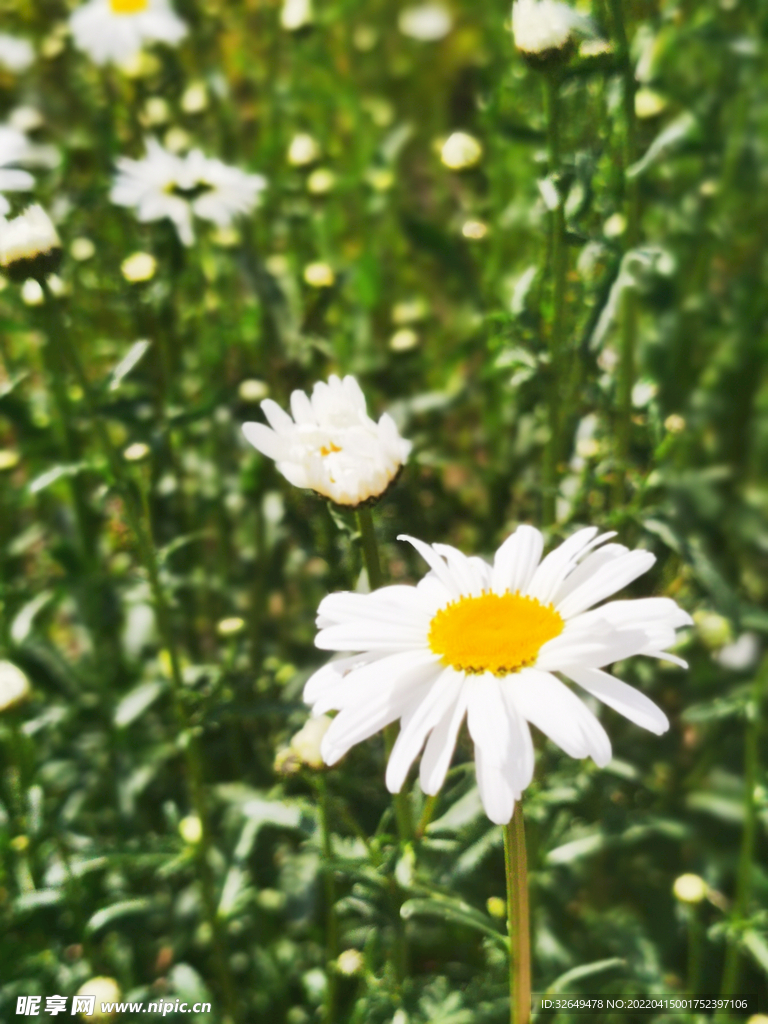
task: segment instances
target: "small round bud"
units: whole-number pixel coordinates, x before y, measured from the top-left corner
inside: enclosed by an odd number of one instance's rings
[[[298,133],[292,139],[287,152],[287,160],[290,165],[296,167],[306,166],[313,163],[318,160],[321,154],[321,150],[319,144],[314,137],[306,133]]]
[[[90,259],[95,255],[96,249],[95,245],[92,240],[86,237],[77,237],[72,242],[70,246],[70,254],[72,258],[79,262],[84,262]]]
[[[676,898],[683,903],[696,904],[701,902],[707,897],[708,891],[708,887],[703,878],[696,874],[688,873],[680,876],[676,879],[673,885],[673,893]]]
[[[441,148],[441,159],[443,164],[451,170],[462,170],[470,168],[478,164],[481,159],[483,152],[482,146],[478,140],[467,133],[459,131],[451,134]]]
[[[131,283],[141,283],[151,280],[155,275],[157,268],[157,262],[151,254],[144,252],[137,252],[123,260],[121,267],[121,271],[125,279]]]
[[[336,175],[330,170],[326,168],[318,168],[311,173],[307,180],[307,188],[310,193],[316,195],[324,195],[332,191],[336,183]]]
[[[671,414],[664,420],[664,426],[667,431],[674,434],[682,432],[686,426],[686,422],[684,418],[678,414]]]
[[[203,834],[201,819],[196,815],[189,815],[180,820],[178,827],[179,833],[185,842],[191,845],[196,845],[201,841]]]
[[[327,263],[321,262],[313,262],[305,267],[303,274],[304,281],[310,286],[314,288],[329,288],[333,286],[336,280],[334,271]]]
[[[151,449],[146,443],[140,442],[135,442],[127,447],[123,453],[124,459],[129,462],[140,462],[144,460],[149,456]]]
[[[19,453],[12,449],[0,449],[0,472],[13,470],[19,464],[20,458]]]
[[[314,768],[320,768],[324,764],[320,750],[322,740],[331,724],[332,720],[329,716],[324,715],[308,720],[301,730],[294,735],[290,743],[290,748],[303,765]]]
[[[337,972],[345,976],[353,976],[362,972],[365,964],[363,955],[356,949],[349,949],[342,952],[337,959],[336,964]]]
[[[450,12],[441,4],[435,3],[425,3],[416,6],[408,7],[402,10],[398,18],[398,28],[401,33],[420,42],[426,42],[437,41],[443,38],[451,31],[453,23]]]
[[[195,114],[200,113],[207,109],[209,102],[207,87],[204,82],[197,81],[190,84],[182,95],[181,102],[181,109],[188,114]]]
[[[467,220],[462,227],[462,233],[463,237],[472,240],[481,240],[485,238],[488,233],[488,227],[485,223],[478,220]]]
[[[98,1024],[114,1019],[117,1015],[117,1011],[102,1012],[102,1004],[113,1004],[121,1000],[121,991],[115,979],[108,977],[94,977],[83,984],[77,992],[77,996],[95,996],[93,1013],[83,1012],[79,1014],[84,1020]]]
[[[704,610],[699,610],[693,613],[693,618],[697,633],[706,647],[713,650],[718,649],[733,641],[733,634],[730,622],[724,617],[718,613]]]
[[[0,711],[8,710],[19,705],[31,695],[31,688],[28,677],[13,663],[6,661],[0,661]]]
[[[419,340],[418,334],[412,328],[404,327],[396,331],[389,340],[389,348],[395,352],[404,352],[409,351],[418,346]]]
[[[249,379],[242,381],[238,389],[238,394],[240,399],[245,402],[252,403],[256,403],[261,401],[269,395],[269,387],[266,382],[256,379]]]
[[[38,281],[32,278],[28,278],[23,284],[21,290],[21,298],[24,303],[29,306],[39,306],[43,304],[45,300],[45,296],[42,287]]]
[[[487,901],[486,905],[489,915],[497,919],[504,920],[507,916],[507,905],[505,900],[499,897],[490,897]]]
[[[241,617],[228,617],[219,621],[217,625],[217,632],[220,637],[225,638],[231,637],[240,633],[245,629],[246,623]]]
[[[311,26],[314,17],[311,0],[284,0],[280,16],[280,24],[285,31],[296,32]]]

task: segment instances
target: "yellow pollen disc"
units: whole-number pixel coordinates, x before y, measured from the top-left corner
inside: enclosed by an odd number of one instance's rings
[[[441,657],[443,664],[468,673],[478,674],[488,671],[497,676],[505,675],[533,665],[542,646],[562,632],[565,622],[552,605],[542,605],[537,599],[508,591],[502,595],[484,593],[478,597],[463,597],[438,611],[431,621],[428,639],[431,650]]]
[[[328,446],[321,447],[320,452],[323,457],[327,456],[333,453],[337,453],[342,451],[341,447],[337,447],[332,441]]]
[[[125,15],[137,14],[147,9],[149,0],[110,0],[110,5],[111,9],[114,14]]]

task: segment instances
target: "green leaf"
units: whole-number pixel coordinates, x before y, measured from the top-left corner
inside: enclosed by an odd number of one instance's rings
[[[30,482],[29,487],[30,494],[37,494],[44,490],[61,479],[74,476],[85,470],[94,468],[87,463],[83,462],[72,464],[60,464],[53,467],[43,473]]]
[[[114,921],[136,914],[143,914],[151,910],[154,905],[154,901],[144,898],[137,898],[120,901],[96,912],[86,924],[85,929],[87,933],[94,934]]]
[[[742,937],[742,944],[751,954],[760,967],[768,974],[768,940],[765,935],[753,930],[747,930]]]
[[[118,389],[124,379],[135,367],[141,360],[151,346],[151,342],[147,340],[140,340],[133,344],[126,355],[116,366],[109,377],[108,390],[113,391]]]
[[[626,960],[619,958],[608,958],[572,968],[559,976],[548,986],[546,993],[561,992],[572,983],[604,972],[617,967],[626,965]]]
[[[114,723],[119,728],[125,728],[133,722],[150,707],[163,691],[164,685],[158,681],[143,683],[133,689],[120,700],[114,712]]]
[[[450,922],[461,924],[474,930],[479,931],[493,939],[501,948],[508,949],[508,940],[491,925],[490,919],[470,906],[460,901],[446,897],[432,899],[416,898],[407,900],[401,905],[400,914],[404,921],[416,916],[428,916],[437,917]]]

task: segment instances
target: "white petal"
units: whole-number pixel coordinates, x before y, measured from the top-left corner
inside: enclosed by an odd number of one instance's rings
[[[571,593],[579,586],[587,580],[603,565],[622,555],[627,553],[629,549],[620,544],[608,544],[592,552],[577,565],[568,575],[553,597],[553,602],[556,608]]]
[[[495,593],[501,595],[508,590],[513,593],[526,591],[539,563],[543,549],[543,536],[536,528],[521,524],[511,536],[506,539],[496,553],[492,573],[492,588]]]
[[[485,574],[478,571],[477,560],[472,560],[457,549],[449,545],[436,543],[432,547],[436,553],[446,559],[451,574],[460,589],[462,596],[479,596],[483,591],[485,583]]]
[[[643,693],[611,675],[598,669],[575,668],[567,671],[568,676],[601,701],[621,714],[633,723],[660,736],[669,729],[669,720],[662,710]]]
[[[402,716],[410,707],[421,699],[440,671],[440,667],[434,658],[427,659],[409,653],[396,669],[393,665],[395,658],[385,658],[349,674],[348,681],[352,689],[365,675],[365,681],[355,702],[343,708],[333,721],[323,740],[321,749],[323,758],[327,764],[334,764],[354,745],[368,738]],[[403,659],[403,655],[395,656]]]
[[[291,418],[276,402],[271,399],[264,399],[261,404],[261,408],[270,426],[279,434],[286,434],[295,431],[295,426],[294,422]]]
[[[289,455],[289,444],[268,427],[262,424],[254,422],[244,423],[242,429],[247,441],[262,454],[277,461],[286,460]]]
[[[424,629],[419,625],[408,627],[403,625],[370,621],[360,621],[331,626],[319,631],[315,639],[315,646],[322,650],[341,651],[389,650],[426,649],[427,639]]]
[[[318,617],[328,621],[326,624],[372,619],[377,622],[400,623],[407,626],[414,625],[414,617],[419,617],[429,621],[430,611],[415,587],[402,585],[394,585],[381,588],[369,594],[360,594],[348,592],[340,592],[329,595],[322,600],[318,609]]]
[[[462,684],[453,705],[448,707],[440,721],[436,724],[429,737],[422,757],[420,769],[420,782],[423,792],[428,795],[435,795],[442,786],[452,758],[459,729],[466,713],[467,705],[467,686]]]
[[[609,738],[598,720],[568,687],[551,674],[532,669],[524,669],[508,678],[509,691],[520,714],[539,729],[570,756],[577,758],[591,756],[599,768],[607,765],[611,758],[611,747]]]
[[[469,677],[466,684],[468,697],[468,725],[470,734],[476,746],[483,748],[487,764],[494,764],[499,767],[507,761],[512,742],[512,734],[505,702],[501,693],[499,679],[490,673]]]
[[[430,566],[434,573],[447,589],[454,600],[462,595],[458,585],[443,559],[435,552],[431,546],[422,541],[407,535],[398,535],[397,539],[410,543]]]
[[[657,559],[650,551],[634,550],[603,565],[585,582],[571,593],[561,604],[558,610],[564,618],[569,618],[589,608],[620,590],[651,568]]]
[[[296,424],[305,424],[317,426],[317,422],[312,407],[310,400],[305,393],[299,390],[294,390],[291,395],[290,401],[292,414]]]
[[[324,707],[323,713],[328,710],[339,710],[350,701],[349,687],[346,681],[352,669],[362,667],[387,655],[375,655],[365,654],[333,659],[310,676],[304,686],[303,699],[305,703],[313,705],[322,700]]]
[[[597,527],[589,527],[578,531],[547,555],[536,571],[526,591],[527,595],[535,598],[544,604],[548,604],[576,558],[580,555],[588,543],[598,534]]]
[[[453,709],[462,686],[464,676],[447,667],[442,671],[422,700],[402,722],[401,729],[389,759],[386,774],[386,784],[389,791],[395,793],[401,790],[413,762],[422,748],[427,735],[443,717],[445,713]]]
[[[511,779],[501,766],[491,762],[482,747],[475,745],[475,760],[477,780],[484,809],[490,820],[499,825],[505,825],[512,819],[516,795]]]

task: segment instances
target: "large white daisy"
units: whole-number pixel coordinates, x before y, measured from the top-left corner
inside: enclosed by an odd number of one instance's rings
[[[188,246],[194,243],[193,216],[199,217],[222,227],[229,226],[236,215],[250,213],[258,204],[260,192],[266,187],[266,178],[257,174],[250,174],[205,155],[196,149],[183,156],[169,152],[156,140],[151,138],[146,141],[146,157],[138,160],[122,157],[117,160],[118,173],[110,194],[111,201],[118,205],[135,208],[139,221],[146,222],[169,218],[174,224],[182,243]]]
[[[25,135],[16,129],[5,125],[0,125],[0,216],[4,216],[10,211],[10,205],[2,192],[25,191],[32,189],[35,183],[33,176],[27,171],[19,169],[13,165],[25,162],[31,157],[31,146]]]
[[[386,784],[397,793],[426,741],[419,776],[423,792],[434,795],[442,786],[464,717],[474,744],[478,786],[487,815],[497,824],[510,821],[515,802],[531,781],[535,757],[528,723],[532,723],[573,758],[591,757],[601,768],[611,760],[611,741],[597,718],[558,675],[562,675],[639,726],[661,735],[669,726],[666,716],[647,696],[603,670],[607,665],[637,654],[684,663],[666,650],[675,640],[675,629],[691,623],[689,615],[668,598],[621,600],[595,607],[652,567],[656,557],[646,550],[631,551],[592,528],[581,529],[542,560],[543,538],[536,528],[521,525],[496,552],[493,565],[443,544],[430,545],[406,536],[432,569],[417,586],[388,586],[369,594],[337,593],[324,598],[318,612],[316,646],[326,650],[360,653],[331,662],[310,677],[303,694],[315,714],[338,711],[321,744],[323,759],[333,765],[353,746],[399,719],[401,728],[387,766]]]
[[[263,401],[261,406],[270,426],[252,422],[242,425],[245,438],[261,453],[275,460],[278,469],[293,486],[310,489],[340,505],[355,507],[366,501],[380,497],[398,475],[413,446],[401,437],[392,418],[385,412],[377,423],[368,416],[365,397],[356,379],[349,374],[343,380],[332,374],[328,383],[315,383],[311,398],[298,389],[291,394],[292,418],[270,399]]]
[[[174,11],[167,0],[90,0],[71,13],[69,23],[76,47],[85,52],[96,64],[103,65],[109,63],[126,64],[139,53],[145,43],[161,42],[175,47],[187,33],[187,25]]]

